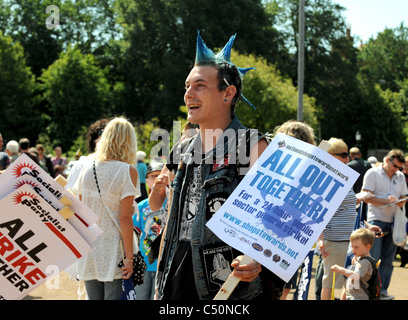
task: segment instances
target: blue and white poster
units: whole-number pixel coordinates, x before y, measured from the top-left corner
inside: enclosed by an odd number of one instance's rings
[[[226,201],[206,224],[221,240],[254,259],[283,279],[287,283],[299,267],[358,177],[358,173],[320,148],[283,134],[278,134],[269,145],[238,186]]]

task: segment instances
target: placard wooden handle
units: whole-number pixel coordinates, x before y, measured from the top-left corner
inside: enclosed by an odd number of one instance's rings
[[[240,281],[240,278],[235,276],[231,273],[220,289],[216,296],[215,295],[214,300],[227,300],[233,291]],[[253,260],[252,258],[246,255],[245,255],[238,258],[240,261],[240,265],[243,265],[252,262]]]
[[[73,210],[68,206],[64,207],[58,211],[61,216],[65,219],[67,220],[68,219],[75,214]]]
[[[58,200],[65,206],[60,210],[58,211],[61,216],[66,220],[75,214],[73,210],[71,209],[70,205],[72,205],[72,201],[67,197],[69,196],[64,196]],[[67,184],[67,180],[61,175],[58,175],[54,180],[58,183],[63,187]]]
[[[59,183],[62,187],[66,187],[65,186],[68,182],[66,178],[64,176],[60,175],[58,175],[54,180]]]

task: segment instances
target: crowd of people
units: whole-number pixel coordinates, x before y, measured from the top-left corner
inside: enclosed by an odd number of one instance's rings
[[[60,174],[66,177],[67,159],[62,156],[62,149],[59,145],[54,148],[54,155],[50,154],[47,155],[44,145],[40,144],[36,144],[35,147],[31,147],[29,139],[24,137],[18,140],[8,140],[8,141],[5,147],[5,151],[2,151],[4,146],[4,142],[2,134],[0,132],[0,173],[6,169],[23,153],[30,157],[34,162],[40,165],[42,169],[43,169],[54,178]]]
[[[146,153],[137,149],[135,130],[131,123],[123,117],[97,120],[88,130],[88,155],[79,157],[70,169],[67,186],[100,217],[98,223],[104,232],[95,242],[93,252],[78,261],[78,278],[84,281],[88,298],[94,300],[119,299],[122,293],[121,280],[130,278],[133,271],[132,258],[136,250],[140,250],[148,267],[142,285],[136,287],[136,298],[143,300],[185,300],[212,299],[221,287],[210,281],[212,269],[207,268],[205,260],[217,259],[241,280],[230,296],[232,300],[253,299],[263,301],[285,299],[289,290],[296,282],[296,273],[288,284],[254,260],[241,264],[242,253],[220,240],[206,225],[213,213],[209,207],[215,198],[220,206],[237,186],[268,145],[268,136],[243,126],[233,111],[239,99],[253,106],[242,94],[242,78],[249,69],[237,68],[229,59],[234,36],[219,53],[215,54],[206,45],[198,33],[195,65],[186,78],[184,99],[188,113],[188,125],[181,140],[173,148],[165,163],[153,161],[146,163]],[[349,150],[347,145],[341,138],[333,137],[328,140],[330,147],[327,152],[333,157],[360,173],[360,177],[348,193],[319,238],[316,249],[321,259],[316,274],[316,299],[330,300],[334,272],[363,279],[366,283],[373,272],[371,265],[363,261],[363,257],[372,256],[376,261],[381,260],[379,271],[382,283],[382,299],[392,299],[387,290],[391,280],[396,246],[393,242],[393,218],[396,211],[404,207],[405,201],[394,203],[408,195],[406,175],[402,171],[406,161],[402,150],[391,150],[381,162],[370,163],[362,159],[359,149],[354,147]],[[38,163],[53,177],[66,174],[67,162],[58,146],[54,149],[55,157],[46,156],[42,144],[31,149],[27,138],[17,142],[12,140],[7,143],[6,153],[0,153],[0,170],[6,169],[19,153],[25,153]],[[305,123],[291,120],[274,129],[272,133],[283,133],[316,146],[313,129]],[[231,146],[225,138],[226,131],[237,136],[233,150],[238,153],[244,151],[247,156],[247,162],[229,163]],[[344,277],[338,277],[335,286],[345,288],[343,299],[369,299],[365,291],[355,291],[345,284]],[[361,206],[366,235],[354,234],[357,212]],[[344,268],[350,242],[355,256],[351,269]],[[141,236],[138,245],[134,241],[134,228],[140,230]],[[211,257],[209,252],[215,252],[217,256]],[[357,196],[366,192],[365,198]],[[215,162],[221,157],[223,163]]]

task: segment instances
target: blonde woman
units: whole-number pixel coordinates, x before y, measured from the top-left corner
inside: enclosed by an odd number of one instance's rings
[[[318,244],[323,260],[324,271],[321,296],[321,300],[330,300],[330,295],[333,284],[333,271],[329,270],[333,264],[344,265],[346,258],[350,236],[354,229],[357,212],[356,210],[357,199],[352,187],[349,192],[327,225],[319,239]],[[337,159],[345,164],[349,162],[348,146],[342,139],[336,138],[332,138],[328,140],[331,145],[327,152]],[[344,277],[336,277],[336,281],[335,288],[342,288],[344,281]]]
[[[132,217],[134,210],[135,198],[140,195],[138,176],[137,170],[134,166],[136,162],[137,142],[134,128],[124,117],[118,117],[110,121],[105,128],[96,149],[94,163],[82,171],[74,188],[82,201],[99,216],[97,224],[104,231],[94,243],[94,251],[86,257],[81,258],[78,264],[79,279],[84,281],[88,296],[90,300],[115,300],[120,299],[122,293],[121,280],[129,278],[133,271],[132,261],[133,255],[133,224]],[[125,266],[119,269],[118,264],[122,259],[122,244],[125,257]]]

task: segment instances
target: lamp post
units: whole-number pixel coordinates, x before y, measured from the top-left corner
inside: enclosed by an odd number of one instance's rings
[[[297,121],[303,121],[303,104],[304,82],[304,49],[305,27],[305,15],[304,10],[305,4],[305,0],[299,0],[299,31],[298,54],[298,100]]]

